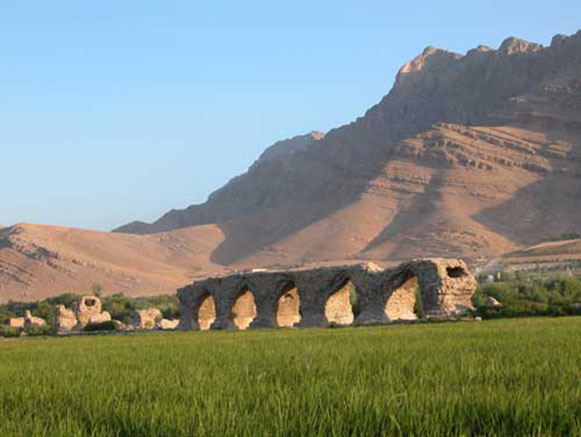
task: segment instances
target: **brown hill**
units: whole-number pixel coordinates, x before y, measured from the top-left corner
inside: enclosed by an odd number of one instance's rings
[[[109,293],[121,292],[129,295],[134,294],[144,295],[169,293],[196,277],[222,268],[209,262],[210,253],[224,239],[221,231],[214,225],[202,226],[146,236],[108,233],[52,226],[26,225],[17,225],[0,230],[0,301],[37,299],[67,292],[87,292],[93,284],[98,283]]]
[[[108,234],[59,228],[27,226],[0,230],[0,300],[14,294],[55,293],[100,281],[106,289],[139,293],[164,291],[212,269],[316,263],[338,260],[371,259],[386,263],[417,256],[461,256],[474,263],[484,263],[506,251],[512,251],[550,236],[581,231],[581,31],[570,37],[556,36],[547,48],[511,37],[496,50],[480,46],[464,56],[431,47],[400,69],[394,87],[386,97],[355,122],[324,134],[314,133],[279,142],[270,148],[245,172],[211,195],[205,204],[169,212],[153,224],[134,222]]]

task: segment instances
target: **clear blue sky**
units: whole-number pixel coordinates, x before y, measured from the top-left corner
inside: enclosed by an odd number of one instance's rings
[[[135,219],[154,220],[167,210],[205,201],[209,193],[246,169],[265,147],[280,139],[317,129],[325,131],[355,119],[388,92],[398,68],[429,44],[463,53],[479,43],[497,47],[506,36],[517,36],[548,45],[554,33],[575,33],[581,26],[581,2],[565,0],[557,3],[534,1],[337,1],[118,1],[6,1],[0,1],[0,225],[21,222],[55,224],[107,230]]]

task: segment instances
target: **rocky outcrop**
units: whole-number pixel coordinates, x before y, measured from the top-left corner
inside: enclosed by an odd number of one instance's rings
[[[417,310],[420,318],[448,318],[463,314],[472,308],[471,298],[476,287],[476,281],[462,261],[446,259],[426,259],[410,261],[392,269],[384,269],[370,263],[363,264],[280,271],[242,272],[227,276],[210,278],[196,282],[178,291],[181,307],[181,329],[242,329],[258,327],[298,326],[302,327],[325,326],[332,324],[342,325],[387,323],[393,320],[406,320]],[[299,302],[294,315],[298,323],[288,324],[289,313],[286,301],[293,289],[297,289],[296,298]],[[208,315],[199,311],[207,303],[212,298],[214,320],[210,323],[204,318]],[[409,290],[411,281],[413,299],[402,299],[400,289]],[[285,322],[281,323],[278,312],[285,311]],[[357,315],[353,310],[354,303],[358,309]]]
[[[517,38],[513,37],[509,37],[502,42],[499,48],[499,52],[504,53],[502,54],[512,55],[516,53],[526,53],[537,52],[543,49],[543,46],[540,44],[533,43]]]

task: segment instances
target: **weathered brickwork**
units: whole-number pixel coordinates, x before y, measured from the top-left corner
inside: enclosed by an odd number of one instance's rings
[[[279,271],[259,271],[241,272],[227,276],[210,278],[196,282],[178,291],[182,316],[179,328],[184,330],[197,329],[242,329],[262,327],[312,327],[316,326],[388,323],[395,320],[408,320],[418,318],[443,318],[454,317],[472,308],[471,299],[477,284],[463,261],[452,259],[421,259],[404,263],[394,268],[383,269],[372,263],[353,265]]]

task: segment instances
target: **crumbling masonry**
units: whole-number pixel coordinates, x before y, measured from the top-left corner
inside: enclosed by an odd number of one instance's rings
[[[390,269],[383,269],[372,263],[280,271],[257,270],[197,281],[178,291],[182,316],[179,328],[184,330],[265,328],[278,327],[312,327],[355,324],[360,325],[388,323],[395,320],[410,320],[418,318],[449,318],[463,314],[472,307],[471,299],[477,284],[463,261],[452,259],[422,259],[407,262]]]

